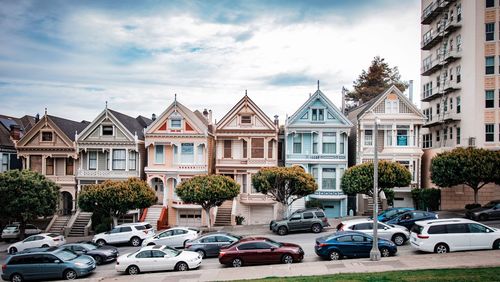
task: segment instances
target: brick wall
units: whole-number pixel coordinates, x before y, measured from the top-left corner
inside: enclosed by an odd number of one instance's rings
[[[465,205],[474,202],[474,195],[473,190],[468,186],[464,185],[461,185],[450,188],[442,188],[441,195],[441,210],[445,210],[464,209]],[[493,184],[487,184],[480,189],[478,195],[478,200],[480,204],[484,204],[492,200],[500,199],[500,186]]]

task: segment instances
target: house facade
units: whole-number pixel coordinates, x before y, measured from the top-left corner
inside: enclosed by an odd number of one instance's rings
[[[295,113],[286,120],[285,129],[286,166],[298,165],[313,176],[318,186],[318,190],[313,194],[294,202],[291,207],[293,210],[305,207],[305,202],[313,199],[320,200],[327,216],[331,218],[344,216],[348,214],[347,207],[347,197],[340,188],[341,178],[348,166],[348,136],[352,124],[333,103],[329,100],[325,94],[318,89]]]
[[[393,86],[366,103],[350,111],[348,117],[354,125],[349,142],[350,146],[350,165],[354,165],[374,161],[374,123],[378,120],[377,144],[378,160],[384,160],[398,162],[408,168],[412,176],[411,184],[407,187],[395,187],[394,207],[413,207],[411,189],[420,188],[421,160],[423,154],[419,138],[421,128],[425,121],[425,117],[415,105],[396,87]],[[358,195],[358,212],[365,212],[367,208],[364,195]]]
[[[28,129],[29,130],[34,123],[34,117],[28,116],[23,116],[22,118],[18,118],[2,115],[0,115],[0,173],[10,170],[17,169],[22,169],[22,162],[18,159],[16,150],[14,142],[20,139]]]
[[[216,124],[215,134],[216,146],[216,161],[215,166],[216,174],[226,175],[234,179],[241,186],[240,194],[228,205],[233,217],[237,215],[245,217],[244,224],[266,224],[277,216],[278,208],[277,203],[268,196],[257,192],[252,185],[251,176],[264,167],[273,167],[278,165],[278,121],[276,115],[274,122],[246,95]]]
[[[155,192],[158,199],[158,203],[167,209],[168,225],[200,226],[206,222],[205,216],[200,205],[184,204],[175,193],[175,187],[181,182],[194,176],[212,173],[213,169],[213,152],[214,143],[210,113],[205,110],[203,114],[198,111],[193,112],[176,100],[145,130],[145,143],[147,155],[147,164],[145,171],[147,181]]]

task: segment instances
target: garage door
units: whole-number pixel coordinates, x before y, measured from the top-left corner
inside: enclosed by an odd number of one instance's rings
[[[340,201],[323,201],[322,204],[323,204],[323,208],[325,212],[327,218],[333,218],[340,217]]]
[[[178,218],[177,225],[182,226],[191,227],[200,226],[202,225],[201,218],[201,210],[197,209],[184,209],[182,210],[178,210]]]
[[[413,200],[411,194],[412,193],[395,193],[394,198],[394,207],[413,207]]]
[[[269,224],[270,221],[274,219],[274,216],[273,207],[265,206],[253,206],[251,207],[250,208],[250,217],[248,223],[249,224]]]

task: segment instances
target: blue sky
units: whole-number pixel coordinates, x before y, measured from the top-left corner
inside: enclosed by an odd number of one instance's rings
[[[381,55],[393,66],[398,66],[403,80],[415,80],[415,94],[418,101],[420,58],[420,0],[297,1],[158,1],[9,1],[0,1],[0,95],[2,114],[17,116],[40,113],[47,107],[49,113],[77,120],[93,120],[108,100],[109,107],[132,116],[159,114],[172,102],[175,92],[181,102],[192,109],[212,108],[215,119],[220,119],[242,96],[247,88],[250,96],[270,116],[279,115],[282,122],[298,108],[316,88],[316,80],[320,80],[321,89],[339,106],[341,86],[352,88],[352,82],[370,63],[374,56]]]

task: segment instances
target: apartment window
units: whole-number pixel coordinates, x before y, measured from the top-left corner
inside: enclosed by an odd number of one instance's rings
[[[456,40],[457,51],[461,51],[462,50],[461,47],[461,43],[462,43],[461,39],[461,35],[457,35]]]
[[[371,130],[365,130],[364,139],[364,145],[367,146],[372,146],[373,144],[373,131]]]
[[[248,193],[247,188],[248,190],[247,185],[247,174],[242,174],[242,187],[243,193]]]
[[[462,13],[461,3],[459,3],[459,5],[458,3],[456,7],[457,13],[457,22],[460,22],[462,18],[462,14],[461,11]]]
[[[453,109],[453,98],[450,97],[449,100],[449,106],[451,112]]]
[[[436,133],[436,142],[440,142],[440,130],[437,130]]]
[[[231,158],[232,156],[232,140],[224,140],[223,149],[223,157],[226,158]]]
[[[324,119],[324,109],[312,109],[312,120],[315,121],[323,121]]]
[[[345,140],[343,135],[341,134],[339,137],[339,143],[340,149],[339,147],[340,152],[338,153],[343,154],[345,154]]]
[[[485,26],[485,40],[488,41],[493,41],[494,39],[494,35],[495,23],[486,23]]]
[[[137,166],[137,153],[133,151],[132,151],[130,152],[129,153],[129,170],[136,170]]]
[[[295,154],[299,154],[301,153],[302,145],[301,140],[302,142],[302,138],[301,134],[299,134],[295,133],[294,135],[293,133],[293,153]]]
[[[103,125],[102,128],[102,135],[105,136],[113,136],[113,126],[111,125]]]
[[[247,146],[247,141],[243,140],[242,139],[243,151],[243,158],[247,158],[247,149],[248,151]]]
[[[494,90],[486,90],[485,93],[485,108],[493,108],[494,106]]]
[[[444,128],[443,131],[443,140],[446,141],[447,140],[448,132],[448,128]]]
[[[385,131],[386,137],[386,145],[389,146],[393,146],[392,139],[393,133],[392,129],[390,129]]]
[[[456,82],[459,83],[461,82],[461,67],[460,65],[456,67]]]
[[[49,157],[47,158],[46,159],[46,175],[54,175],[54,159]]]
[[[453,140],[453,129],[451,126],[449,129],[449,139],[452,140]]]
[[[397,129],[397,146],[408,146],[408,136],[409,126],[399,126],[398,124]]]
[[[182,143],[181,146],[181,163],[186,164],[190,164],[194,163],[194,143]]]
[[[433,81],[429,82],[425,84],[424,83],[423,90],[423,97],[426,98],[432,95],[432,82]]]
[[[89,170],[96,170],[97,168],[97,151],[89,151],[88,155],[89,159]]]
[[[8,170],[9,170],[9,154],[4,154],[6,153],[2,154],[2,170],[0,171],[4,172]]]
[[[241,123],[244,124],[251,124],[251,115],[242,115],[241,118]]]
[[[115,149],[114,151],[113,149],[112,160],[112,169],[115,170],[125,170],[126,166],[126,150],[122,149]]]
[[[456,102],[457,105],[456,106],[456,111],[457,113],[461,113],[461,97],[457,97],[456,100],[457,104]]]
[[[494,7],[494,4],[495,0],[486,0],[486,8]]]
[[[446,98],[443,103],[443,111],[446,113],[448,110],[448,101]]]
[[[494,70],[495,58],[494,56],[488,56],[486,57],[485,58],[485,74],[494,74]]]
[[[51,132],[42,132],[42,141],[47,142],[53,141],[53,133]]]
[[[67,158],[66,161],[66,175],[74,175],[74,159],[72,158]]]
[[[436,114],[439,115],[440,113],[440,104],[439,102],[436,106]]]
[[[272,140],[268,142],[268,158],[271,159],[273,158],[273,142]]]
[[[486,124],[485,127],[485,141],[488,142],[493,142],[494,140],[494,124]]]
[[[323,151],[321,152],[324,154],[336,154],[336,133],[334,132],[324,132],[323,134],[322,145],[323,143],[322,147]]]
[[[162,145],[156,145],[155,148],[155,163],[159,164],[163,164],[164,162],[164,146]]]
[[[170,128],[175,129],[180,129],[182,125],[182,120],[180,119],[171,119],[170,122]]]
[[[431,133],[429,134],[424,134],[423,137],[423,148],[431,148],[432,146],[432,135]]]
[[[251,152],[251,157],[254,158],[264,158],[264,138],[252,138],[251,141],[251,147],[252,145]]]
[[[460,144],[461,134],[461,129],[462,128],[458,127],[456,129],[456,144],[458,145]]]
[[[334,168],[323,168],[322,173],[322,190],[335,190],[336,188],[336,169]]]
[[[319,135],[316,133],[312,133],[313,145],[313,149],[312,147],[313,154],[318,154],[318,141]]]

